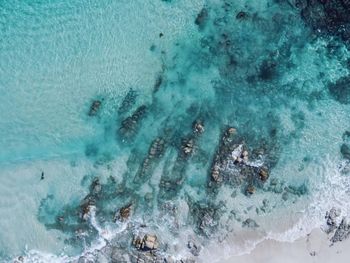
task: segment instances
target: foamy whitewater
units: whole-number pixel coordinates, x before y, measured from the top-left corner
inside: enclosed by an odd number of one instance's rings
[[[346,28],[335,23],[329,28],[316,19],[312,1],[242,0],[155,0],[25,1],[14,0],[0,2],[0,262],[198,262],[219,262],[234,255],[250,253],[257,244],[267,239],[291,242],[310,233],[314,228],[326,228],[325,213],[334,207],[342,211],[337,220],[350,216],[350,40],[346,41]],[[350,8],[344,0],[343,9]]]

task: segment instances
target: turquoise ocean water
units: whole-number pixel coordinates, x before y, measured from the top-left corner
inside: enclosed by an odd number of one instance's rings
[[[301,16],[301,9],[292,1],[148,0],[56,1],[13,0],[0,2],[0,257],[3,262],[12,262],[14,258],[27,262],[132,262],[148,253],[138,250],[132,243],[137,235],[156,234],[159,245],[155,257],[200,262],[219,262],[225,257],[249,252],[260,242],[268,238],[284,241],[292,241],[323,225],[325,212],[334,206],[341,208],[343,216],[350,215],[349,194],[350,179],[349,174],[350,142],[350,97],[349,84],[350,54],[346,43],[334,36],[318,34]],[[121,209],[131,206],[128,218],[121,218]]]

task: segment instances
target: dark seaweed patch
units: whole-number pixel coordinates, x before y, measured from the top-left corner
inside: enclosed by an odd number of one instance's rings
[[[350,102],[350,76],[346,76],[341,78],[334,83],[330,83],[328,86],[329,91],[332,97],[339,102],[343,104],[349,104]]]
[[[209,14],[207,8],[203,7],[197,16],[195,20],[195,24],[201,29],[203,29],[205,26],[207,22]]]

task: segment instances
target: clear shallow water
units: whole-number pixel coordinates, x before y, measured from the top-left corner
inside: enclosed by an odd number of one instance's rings
[[[249,4],[244,1],[186,1],[132,1],[47,2],[15,1],[0,4],[0,92],[0,144],[1,186],[0,254],[4,261],[23,254],[28,262],[74,262],[82,254],[100,262],[110,260],[107,243],[116,247],[118,253],[136,253],[131,244],[133,235],[140,232],[156,233],[160,243],[160,251],[176,258],[194,257],[199,262],[220,261],[220,257],[249,252],[256,243],[268,238],[291,241],[323,224],[325,212],[333,206],[341,207],[344,215],[349,214],[348,195],[349,177],[339,168],[347,165],[340,152],[344,132],[349,129],[349,106],[334,99],[327,86],[349,73],[346,64],[349,52],[341,42],[315,36],[301,18],[298,10],[287,4],[264,1]],[[255,173],[240,177],[235,172],[238,166],[229,165],[224,182],[217,184],[211,180],[211,167],[223,133],[229,125],[237,129],[237,143],[245,143],[253,166],[263,164],[268,167],[270,176],[265,183],[258,181]],[[205,133],[195,138],[195,150],[191,157],[183,156],[182,139],[193,138],[192,123],[196,120],[204,121]],[[146,106],[145,113],[136,116],[137,124],[126,136],[120,128],[123,120],[137,111],[142,104]],[[114,222],[114,214],[122,207],[131,203],[133,212],[128,222]],[[154,157],[150,157],[150,147],[156,138],[162,138],[164,145]],[[98,98],[102,103],[96,117],[88,116],[90,104]],[[187,246],[189,239],[202,247],[198,257],[192,256]],[[94,200],[87,220],[81,218],[87,200]],[[253,219],[259,227],[243,227],[246,219]],[[203,21],[194,22],[205,5],[208,14],[202,13]],[[253,183],[255,194],[246,195],[247,187]],[[237,19],[237,14],[244,9],[248,16]],[[145,168],[146,156],[150,165]],[[40,179],[43,170],[46,178]]]

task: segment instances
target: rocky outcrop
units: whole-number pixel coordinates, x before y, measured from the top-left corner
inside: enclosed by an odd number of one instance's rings
[[[136,111],[130,116],[125,119],[121,122],[121,126],[119,130],[120,135],[124,138],[126,139],[130,139],[134,136],[135,136],[138,131],[138,130],[140,123],[139,123],[145,116],[147,112],[147,108],[145,105],[141,105],[143,106],[138,107]]]
[[[152,250],[154,250],[158,248],[158,244],[157,237],[156,235],[149,234],[145,234],[143,238],[139,236],[136,236],[133,241],[133,245],[139,250],[147,251]]]
[[[340,210],[333,207],[330,211],[327,211],[325,217],[328,228],[326,230],[327,233],[331,233],[333,231],[337,228],[337,219],[340,215],[341,211]]]
[[[337,228],[332,238],[331,237],[331,242],[334,243],[342,241],[348,238],[350,234],[350,224],[348,224],[346,219],[344,218],[343,218],[340,224]]]
[[[210,179],[209,186],[220,186],[222,182],[235,186],[239,186],[244,185],[243,189],[248,196],[254,194],[257,187],[261,187],[269,178],[269,169],[261,160],[258,162],[254,162],[254,158],[260,158],[262,154],[253,154],[249,157],[248,147],[242,138],[236,134],[237,132],[235,128],[229,127],[222,135],[218,149],[214,157],[210,172]]]
[[[193,125],[193,132],[195,135],[199,135],[203,133],[204,133],[205,130],[203,122],[200,120],[198,120],[194,122]]]

